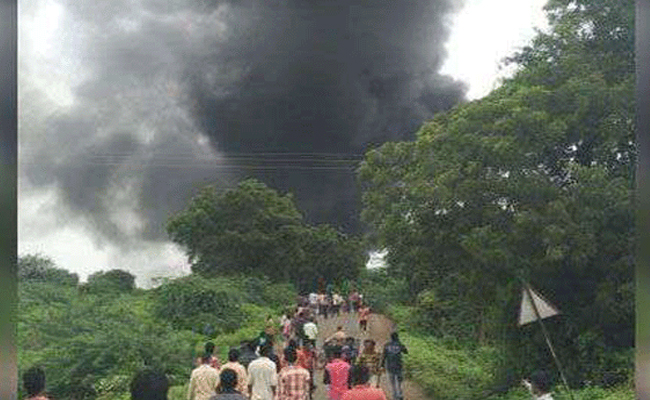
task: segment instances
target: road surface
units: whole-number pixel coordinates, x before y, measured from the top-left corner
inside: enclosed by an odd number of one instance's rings
[[[323,341],[334,333],[339,325],[343,327],[346,333],[362,341],[367,338],[375,339],[377,349],[383,349],[383,345],[388,341],[393,328],[392,322],[382,315],[376,314],[371,314],[368,324],[368,332],[364,334],[360,331],[356,313],[347,314],[342,312],[340,316],[326,319],[319,316],[317,322],[319,332],[317,340],[318,349],[322,349]],[[415,383],[408,381],[404,381],[402,385],[404,396],[404,400],[423,400],[427,399],[423,391]],[[313,400],[327,400],[322,370],[317,370],[315,374],[315,382],[317,386]],[[386,374],[382,374],[380,386],[386,394],[388,400],[392,400],[390,388],[388,384]],[[409,349],[410,352],[416,349]]]

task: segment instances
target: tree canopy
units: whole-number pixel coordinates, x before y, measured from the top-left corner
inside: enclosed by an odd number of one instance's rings
[[[633,265],[634,243],[633,197],[636,148],[634,137],[634,94],[633,2],[556,0],[546,5],[552,32],[539,34],[532,44],[508,59],[519,67],[517,73],[485,98],[458,106],[424,124],[413,142],[388,143],[367,153],[358,174],[364,189],[362,218],[371,228],[376,245],[388,249],[389,273],[407,279],[415,302],[424,308],[423,321],[482,339],[503,339],[503,325],[511,327],[509,340],[521,349],[524,342],[513,324],[521,290],[520,278],[528,279],[559,306],[567,317],[556,322],[558,333],[566,342],[565,355],[575,361],[571,365],[573,378],[582,380],[594,370],[613,367],[598,346],[625,348],[633,347]],[[550,360],[530,347],[531,360]]]
[[[78,275],[57,267],[51,258],[34,254],[28,254],[23,256],[19,257],[17,266],[18,278],[19,282],[35,281],[44,282],[53,282],[75,287],[79,281]]]
[[[364,258],[359,239],[348,236],[326,225],[312,226],[305,223],[290,194],[282,195],[258,181],[249,179],[243,181],[235,188],[219,193],[215,187],[206,187],[190,203],[187,209],[170,219],[167,228],[170,238],[186,250],[194,272],[204,275],[223,275],[244,274],[254,276],[267,276],[273,281],[291,282],[304,289],[312,285],[310,277],[322,276],[333,280],[355,277],[364,265]]]

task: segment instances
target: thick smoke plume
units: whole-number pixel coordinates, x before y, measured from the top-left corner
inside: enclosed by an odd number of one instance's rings
[[[155,0],[98,2],[65,0],[60,3],[59,29],[49,53],[36,51],[22,38],[21,71],[21,186],[55,188],[68,212],[83,216],[95,230],[109,240],[129,247],[139,240],[166,240],[164,225],[170,214],[184,207],[199,186],[212,182],[226,188],[244,176],[253,176],[282,191],[292,191],[311,222],[328,222],[352,232],[360,229],[358,196],[353,169],[365,150],[389,140],[410,139],[423,120],[462,101],[465,85],[438,73],[446,55],[444,45],[449,33],[449,17],[459,9],[456,0],[348,0],[344,1],[274,0],[209,1],[192,3]],[[27,3],[21,10],[25,33],[36,28],[39,9],[53,1]]]

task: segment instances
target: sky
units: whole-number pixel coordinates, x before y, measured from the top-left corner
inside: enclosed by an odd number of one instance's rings
[[[282,191],[292,191],[310,223],[329,222],[351,233],[360,230],[353,166],[367,148],[391,140],[409,140],[423,120],[458,103],[484,97],[508,71],[499,70],[499,61],[533,38],[533,27],[545,28],[542,0],[424,0],[420,1],[376,0],[369,9],[356,0],[332,2],[336,7],[313,6],[308,0],[220,0],[206,1],[118,0],[103,3],[75,0],[19,1],[19,172],[18,255],[39,253],[84,279],[92,272],[121,268],[136,275],[138,285],[147,287],[154,276],[179,276],[190,271],[184,253],[165,238],[164,222],[183,207],[202,185],[209,183],[225,188],[246,176],[253,176]],[[371,265],[381,265],[380,257],[374,256]]]

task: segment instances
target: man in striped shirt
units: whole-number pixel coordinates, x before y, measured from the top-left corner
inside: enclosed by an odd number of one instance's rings
[[[309,400],[310,384],[311,379],[309,371],[299,366],[295,365],[297,357],[296,349],[293,347],[288,347],[284,350],[285,359],[289,364],[282,369],[278,377],[278,393],[277,400]]]

